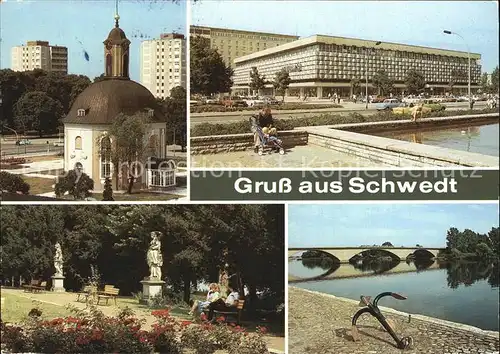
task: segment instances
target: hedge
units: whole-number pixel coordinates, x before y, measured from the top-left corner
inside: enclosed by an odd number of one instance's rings
[[[409,119],[410,114],[396,114],[386,111],[365,116],[355,112],[345,115],[331,113],[310,117],[302,117],[287,119],[275,119],[274,124],[278,131],[291,130],[298,127],[315,126],[342,124],[348,124],[368,122],[393,121]],[[191,127],[191,137],[251,133],[250,124],[246,119],[241,121],[221,124],[204,123]],[[443,117],[476,114],[499,113],[498,107],[495,109],[488,109],[469,111],[471,110],[447,111],[437,111],[424,114],[424,117]]]
[[[206,104],[208,105],[196,105],[190,107],[190,112],[193,113],[216,112],[240,112],[244,111],[253,112],[257,111],[266,105],[256,105],[252,107],[227,107],[220,105]],[[284,104],[269,106],[273,110],[291,110],[310,109],[333,108],[343,108],[343,106],[334,104],[323,105],[321,104],[314,104],[292,103],[284,103]]]

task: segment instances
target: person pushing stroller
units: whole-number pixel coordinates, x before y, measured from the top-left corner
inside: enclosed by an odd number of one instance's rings
[[[277,132],[276,128],[273,127],[274,121],[271,113],[271,109],[269,107],[265,107],[255,116],[256,124],[262,128],[262,132],[271,136],[276,136]],[[253,128],[254,138],[254,151],[257,152],[259,151],[259,147],[264,143],[261,140],[260,135],[257,130]]]

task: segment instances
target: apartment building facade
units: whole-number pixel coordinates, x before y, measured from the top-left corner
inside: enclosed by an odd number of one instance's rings
[[[148,40],[141,43],[140,54],[140,81],[155,97],[162,98],[170,97],[170,90],[176,86],[180,86],[186,89],[186,40],[183,34],[170,33],[172,34],[162,34],[159,39]]]
[[[336,93],[344,97],[352,96],[353,80],[358,82],[358,91],[365,92],[367,74],[369,94],[377,93],[371,82],[377,72],[383,69],[393,81],[396,93],[404,93],[406,73],[412,68],[425,75],[426,87],[432,94],[439,94],[449,90],[451,80],[454,89],[466,93],[468,81],[468,53],[457,51],[400,44],[339,37],[316,35],[235,59],[235,67],[233,92],[243,94],[249,92],[250,72],[254,66],[269,80],[273,80],[275,73],[285,67],[288,71],[292,81],[286,95],[290,96],[323,98]],[[480,54],[470,52],[471,62],[471,86],[473,90],[479,89],[481,71]],[[267,85],[263,94],[273,94],[272,85]]]
[[[61,46],[51,46],[48,41],[28,41],[25,45],[13,47],[11,53],[11,68],[15,71],[28,71],[36,69],[41,69],[50,72],[55,72],[64,74],[68,74],[68,52],[67,47]]]
[[[234,68],[234,59],[243,56],[278,46],[297,40],[299,36],[286,35],[262,32],[257,32],[210,27],[196,26],[190,26],[190,36],[200,36],[210,40],[211,48],[217,49],[226,64]]]

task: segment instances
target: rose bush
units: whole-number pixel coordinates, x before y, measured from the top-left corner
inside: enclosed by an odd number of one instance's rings
[[[243,328],[234,324],[226,324],[223,317],[218,318],[215,324],[204,322],[200,324],[195,324],[190,321],[182,321],[171,316],[168,309],[156,310],[151,313],[156,319],[149,330],[143,329],[144,321],[136,318],[133,311],[127,308],[123,309],[116,317],[107,316],[92,305],[88,311],[70,308],[74,316],[49,320],[43,320],[39,309],[30,311],[31,314],[22,325],[0,323],[2,350],[10,352],[67,353],[116,353],[123,352],[146,353],[161,353],[180,354],[185,349],[201,354],[211,354],[220,349],[225,350],[231,354],[261,354],[268,353],[267,347],[261,336],[266,333],[265,327],[258,327],[256,333],[249,333]]]

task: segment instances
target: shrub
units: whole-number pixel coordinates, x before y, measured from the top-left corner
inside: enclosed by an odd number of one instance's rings
[[[168,309],[156,310],[151,313],[157,319],[149,331],[141,329],[145,321],[136,318],[132,310],[125,308],[115,317],[106,316],[93,305],[88,312],[69,306],[70,310],[75,315],[64,318],[56,318],[49,321],[42,320],[37,316],[31,316],[23,327],[1,323],[1,331],[2,343],[6,351],[14,352],[77,353],[114,353],[118,352],[143,353],[159,353],[182,354],[184,348],[199,354],[210,354],[219,349],[225,350],[232,354],[261,354],[268,353],[267,348],[262,336],[267,330],[262,327],[258,327],[256,333],[248,333],[242,328],[233,324],[229,325],[223,324],[224,318],[219,318],[217,324],[205,323],[197,326],[190,321],[182,321],[171,317]]]
[[[29,190],[30,188],[29,184],[24,181],[21,176],[17,175],[4,171],[0,171],[0,190],[5,190],[12,193],[20,192],[23,194],[29,194]]]
[[[3,163],[13,165],[25,164],[28,161],[24,158],[14,157],[10,157],[8,158],[4,158],[0,161]]]
[[[395,114],[389,111],[375,113],[367,116],[354,112],[347,115],[343,115],[335,113],[328,113],[310,117],[283,119],[275,119],[274,124],[278,131],[289,130],[299,127],[345,124],[399,120],[409,119],[410,114]],[[225,124],[218,124],[204,123],[191,127],[191,137],[250,133],[250,123],[246,119],[239,122],[233,122]],[[443,110],[425,113],[422,117],[443,117],[476,114],[498,113],[498,109],[471,110],[447,111]]]
[[[227,107],[220,105],[213,105],[210,104],[206,105],[201,105],[191,106],[190,111],[192,113],[219,112],[254,112],[264,107],[266,105],[256,105],[252,107]],[[326,108],[343,108],[343,106],[335,104],[314,104],[292,103],[283,103],[285,104],[275,105],[271,106],[271,109],[276,111],[285,110],[315,109]]]
[[[82,200],[91,196],[91,191],[94,187],[94,181],[86,174],[82,172],[78,172],[74,170],[71,170],[59,177],[57,182],[55,186],[55,193],[57,197],[61,197],[67,192],[72,195],[75,200]]]
[[[103,200],[104,201],[114,201],[113,194],[112,185],[111,181],[109,177],[106,177],[105,181],[104,181]]]

